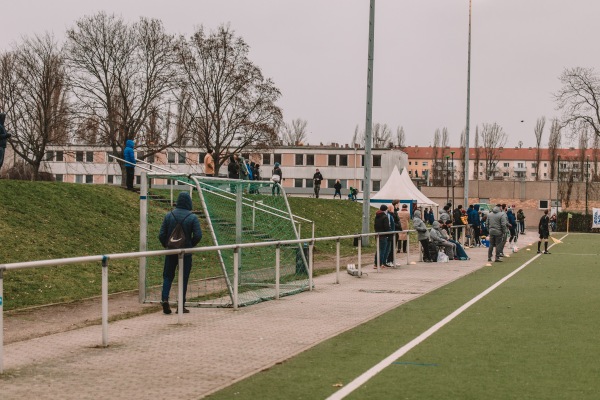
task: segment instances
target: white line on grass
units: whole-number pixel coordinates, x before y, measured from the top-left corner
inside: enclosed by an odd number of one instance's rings
[[[403,346],[371,368],[350,382],[344,387],[327,398],[327,400],[341,400],[358,388],[384,369],[389,366],[396,360],[421,343],[470,307],[495,289],[527,266],[543,254],[536,254],[535,256],[481,293],[450,314],[417,337],[410,342]],[[567,234],[560,239],[566,238]],[[548,246],[552,248],[555,244]]]

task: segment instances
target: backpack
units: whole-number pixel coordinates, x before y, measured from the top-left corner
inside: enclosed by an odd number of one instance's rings
[[[171,249],[180,249],[185,247],[186,241],[186,236],[182,225],[186,218],[193,213],[188,214],[180,223],[173,213],[174,212],[170,212],[177,223],[174,229],[168,239],[166,248]]]

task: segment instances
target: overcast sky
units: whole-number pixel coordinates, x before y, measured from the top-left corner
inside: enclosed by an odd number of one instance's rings
[[[103,10],[134,22],[139,16],[160,18],[169,32],[189,36],[200,24],[212,30],[222,23],[228,23],[250,46],[250,57],[283,92],[280,102],[286,123],[299,117],[308,121],[308,143],[350,143],[356,125],[365,126],[369,0],[109,0],[95,1],[73,0],[19,0],[5,8],[0,37],[0,49],[5,50],[25,36],[48,31],[63,41],[65,30],[81,17]],[[559,115],[551,94],[561,87],[558,78],[565,67],[597,67],[600,63],[597,39],[600,0],[472,0],[471,125],[471,147],[476,124],[498,122],[509,136],[507,146],[516,146],[521,139],[526,147],[535,145],[534,128],[536,119],[544,115],[548,120]],[[394,133],[399,125],[404,127],[407,145],[431,145],[436,128],[448,127],[451,146],[458,146],[460,135],[466,124],[468,16],[469,0],[376,0],[373,121],[390,125]],[[542,145],[547,146],[549,122],[547,122]]]

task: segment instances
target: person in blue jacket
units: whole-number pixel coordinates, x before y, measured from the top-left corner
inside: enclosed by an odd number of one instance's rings
[[[198,217],[192,211],[192,200],[188,192],[181,192],[178,196],[175,209],[165,215],[159,233],[159,240],[166,249],[170,236],[180,222],[186,238],[186,243],[184,248],[193,248],[199,243],[202,237],[202,232]],[[161,301],[164,314],[171,314],[171,309],[169,303],[169,294],[178,264],[178,254],[165,256],[163,275],[163,283]],[[183,305],[185,305],[188,282],[192,266],[192,254],[185,254],[183,261],[184,265],[183,284]],[[190,311],[183,307],[183,312],[187,313]]]
[[[508,229],[510,234],[509,243],[509,247],[513,248],[513,242],[516,243],[517,241],[517,223],[515,214],[513,212],[512,208],[509,207],[506,214],[508,219]]]
[[[136,161],[134,151],[134,140],[126,140],[126,146],[124,150],[124,158],[127,162],[125,163],[126,175],[126,186],[128,190],[133,190],[134,177]]]
[[[481,246],[481,236],[480,227],[481,223],[478,210],[480,205],[470,205],[467,212],[468,220],[468,224],[471,225],[472,235],[471,235],[474,240],[470,243],[477,247]]]
[[[4,113],[0,113],[0,169],[2,168],[7,141],[11,136],[5,129],[4,125],[6,114]]]

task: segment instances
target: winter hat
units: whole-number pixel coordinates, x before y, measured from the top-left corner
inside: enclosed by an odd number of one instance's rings
[[[440,227],[440,223],[438,221],[434,221],[432,225],[433,228],[435,229],[439,229]]]
[[[380,206],[380,211],[385,211],[389,208],[384,204]]]
[[[274,166],[277,167],[281,166],[280,165],[280,163],[279,162],[275,162]]]

